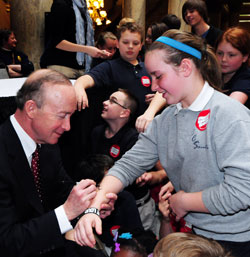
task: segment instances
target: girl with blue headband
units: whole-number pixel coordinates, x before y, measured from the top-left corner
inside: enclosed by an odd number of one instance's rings
[[[175,30],[169,30],[153,43],[146,55],[145,62],[146,67],[152,78],[152,89],[161,93],[169,105],[164,111],[153,120],[144,133],[140,134],[138,141],[109,171],[101,183],[100,188],[95,198],[90,205],[92,213],[88,212],[81,218],[76,227],[75,240],[81,245],[93,246],[95,242],[92,230],[93,226],[97,233],[101,234],[101,221],[94,209],[100,209],[101,203],[107,201],[104,196],[108,192],[117,193],[160,160],[160,161],[175,189],[175,193],[166,192],[169,211],[178,221],[183,217],[195,233],[218,241],[236,257],[248,257],[250,250],[250,120],[250,111],[240,103],[217,90],[221,86],[219,64],[211,48],[205,45],[202,39],[189,33]]]

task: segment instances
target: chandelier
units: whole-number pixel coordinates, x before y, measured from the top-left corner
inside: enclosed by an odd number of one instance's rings
[[[106,25],[110,24],[111,22],[107,17],[107,12],[103,9],[104,7],[104,0],[86,0],[87,6],[90,16],[95,23],[99,26],[103,24],[101,23],[105,22]]]

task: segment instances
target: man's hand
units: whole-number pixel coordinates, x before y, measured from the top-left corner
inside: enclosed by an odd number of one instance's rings
[[[91,201],[96,195],[96,188],[95,183],[93,180],[87,179],[85,180],[81,180],[78,184],[74,186],[67,199],[63,206],[66,214],[68,218],[68,220],[72,220],[78,216],[86,210],[89,206]]]
[[[115,202],[117,199],[117,195],[113,193],[108,193],[107,195],[106,193],[106,198],[109,199],[108,203],[104,203],[101,205],[100,216],[103,219],[110,215],[113,210],[114,210],[114,206]]]
[[[90,214],[86,214],[83,216],[81,218],[76,225],[74,229],[74,239],[78,245],[85,246],[94,247],[94,246],[96,242],[93,232],[93,228],[95,228],[95,230],[99,236],[102,232],[102,223],[100,218],[98,215],[89,213]]]
[[[9,64],[11,65],[7,65],[8,69],[9,76],[13,78],[20,77],[22,76],[21,69],[21,65]]]

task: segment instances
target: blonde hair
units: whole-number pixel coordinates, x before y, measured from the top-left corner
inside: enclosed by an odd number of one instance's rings
[[[122,18],[117,26],[118,29],[123,25],[127,23],[135,23],[136,22],[133,18],[127,17],[123,17],[125,18]]]
[[[205,237],[189,233],[184,233],[178,232],[176,233],[172,233],[160,240],[157,244],[154,250],[154,257],[234,257],[230,253],[225,250],[219,243],[214,240],[205,238]]]

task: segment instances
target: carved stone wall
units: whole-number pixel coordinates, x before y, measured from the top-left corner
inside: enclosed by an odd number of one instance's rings
[[[11,29],[15,32],[18,42],[18,49],[22,51],[28,55],[30,60],[34,63],[36,69],[40,68],[39,61],[42,53],[44,49],[44,13],[50,10],[51,5],[53,0],[11,0]]]

